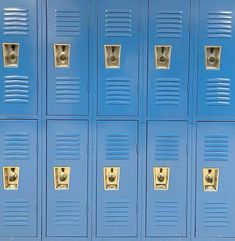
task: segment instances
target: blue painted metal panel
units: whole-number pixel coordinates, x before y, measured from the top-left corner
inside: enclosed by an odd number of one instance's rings
[[[98,2],[98,115],[138,115],[138,93],[139,71],[139,26],[140,22],[139,9],[139,0],[131,0],[127,1],[123,0],[115,1],[103,0]],[[105,68],[105,59],[104,46],[107,45],[121,45],[120,64],[120,68]]]
[[[235,206],[234,208],[235,198],[233,188],[235,184],[234,171],[234,161],[235,151],[234,147],[235,141],[235,135],[234,131],[235,127],[235,123],[229,122],[219,123],[221,122],[213,123],[199,123],[197,130],[197,182],[196,219],[196,236],[203,238],[222,238],[222,237],[226,238],[231,237],[235,238]],[[202,169],[204,168],[219,168],[218,192],[203,192],[203,184]]]
[[[148,58],[148,105],[147,110],[149,115],[185,117],[187,116],[188,97],[187,86],[188,88],[189,66],[189,34],[190,12],[190,1],[188,0],[175,1],[167,0],[149,0],[149,10],[148,19],[149,23]],[[155,45],[171,45],[171,57],[169,69],[156,69],[155,60]]]
[[[137,235],[137,169],[138,160],[137,153],[137,147],[138,137],[137,130],[138,132],[137,122],[133,121],[101,121],[98,123],[97,144],[97,204],[96,208],[97,218],[96,222],[97,228],[97,237],[133,237]],[[119,190],[104,190],[104,185],[103,168],[105,167],[120,167],[120,171]]]
[[[8,120],[6,121],[0,120],[0,155],[1,163],[0,194],[0,236],[9,236],[13,237],[15,236],[34,237],[37,233],[37,188],[37,121],[32,121]],[[11,166],[20,168],[19,177],[19,185],[18,190],[3,190],[3,179],[2,174],[3,167],[8,167]]]
[[[147,153],[147,189],[146,193],[147,197],[146,218],[147,218],[146,227],[146,236],[151,237],[186,237],[186,220],[187,198],[187,122],[150,121],[148,124]],[[169,190],[154,190],[153,167],[170,167],[169,184]]]
[[[87,236],[87,170],[88,162],[87,158],[88,138],[88,123],[85,121],[74,121],[50,120],[47,125],[47,206],[47,236],[52,237],[70,237]],[[55,190],[54,185],[53,167],[70,167],[70,184],[68,190]]]
[[[88,64],[89,24],[88,14],[89,16],[88,0],[70,0],[66,1],[58,0],[53,1],[49,0],[47,3],[47,23],[48,27],[47,52],[47,101],[47,112],[51,115],[88,115],[88,104],[89,78],[88,71],[89,69]],[[55,68],[54,55],[54,44],[70,44],[70,64],[68,68]]]
[[[235,85],[233,78],[234,69],[231,63],[235,63],[235,58],[234,35],[233,37],[234,27],[233,20],[235,17],[234,12],[235,2],[230,0],[211,2],[213,1],[208,0],[204,1],[200,1],[200,12],[198,17],[199,21],[199,42],[198,81],[198,116],[234,116],[235,114],[235,94],[234,96]],[[221,60],[220,69],[216,70],[207,70],[205,62],[205,46],[221,46],[222,50],[221,55]]]
[[[19,0],[15,1],[0,1],[0,39],[1,45],[4,43],[15,43],[19,44],[18,67],[4,67],[3,57],[0,58],[0,64],[1,68],[0,77],[1,78],[0,85],[0,114],[10,115],[17,114],[27,115],[32,114],[37,114],[37,17],[36,0],[28,1]],[[1,56],[3,53],[3,46],[1,46]]]

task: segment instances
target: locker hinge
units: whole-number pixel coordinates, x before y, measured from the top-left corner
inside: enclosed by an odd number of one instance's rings
[[[190,18],[190,20],[188,24],[188,30],[190,33],[191,29],[192,23]]]
[[[86,211],[88,215],[89,212],[89,206],[87,202],[86,207]]]
[[[139,18],[138,25],[138,32],[142,31],[141,30],[141,20]]]
[[[136,148],[136,152],[138,156],[139,151],[139,147],[137,143]]]
[[[140,85],[138,80],[137,85],[137,91],[139,94],[140,90]]]
[[[87,155],[89,155],[89,144],[87,144]]]
[[[188,143],[186,146],[186,156],[188,156]]]
[[[90,84],[91,83],[87,82],[87,91],[89,94],[90,90]]]
[[[136,213],[138,216],[139,210],[139,206],[137,202],[136,207]]]

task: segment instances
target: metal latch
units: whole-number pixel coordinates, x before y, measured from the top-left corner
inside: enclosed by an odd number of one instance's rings
[[[54,186],[55,190],[67,190],[69,189],[70,181],[70,167],[54,167]]]
[[[118,190],[119,188],[120,169],[120,167],[104,167],[103,171],[104,177],[104,189],[107,190]]]
[[[19,180],[20,168],[18,167],[3,167],[3,176],[4,186],[4,190],[18,190],[19,186]]]
[[[157,190],[168,190],[169,186],[170,169],[169,167],[154,167],[153,169],[154,185],[154,189]]]

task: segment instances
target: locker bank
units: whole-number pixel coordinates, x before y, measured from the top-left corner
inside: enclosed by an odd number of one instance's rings
[[[0,177],[0,241],[235,241],[235,81],[235,23],[235,0],[65,0],[0,0]]]

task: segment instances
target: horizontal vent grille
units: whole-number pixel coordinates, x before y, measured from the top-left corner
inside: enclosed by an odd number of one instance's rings
[[[74,134],[73,134],[60,133],[56,134],[56,160],[59,161],[66,161],[70,160],[79,161],[80,159],[80,135]]]
[[[130,156],[130,139],[128,134],[123,134],[119,133],[117,134],[107,135],[106,138],[106,160],[111,161],[115,160],[116,161],[121,160],[119,161],[125,160],[129,160]]]
[[[26,201],[8,201],[4,202],[4,203],[3,222],[4,226],[28,226],[29,224],[29,203]]]
[[[154,207],[154,225],[160,227],[173,227],[178,226],[181,220],[180,221],[179,210],[179,206],[177,202],[174,202],[166,201],[164,202],[155,202]]]
[[[159,11],[161,12],[157,12],[156,31],[156,37],[165,38],[178,38],[182,37],[182,22],[183,20],[182,11]]]
[[[76,37],[80,36],[80,11],[74,10],[55,10],[55,20],[56,32],[56,36],[71,37]]]
[[[129,226],[129,206],[129,202],[125,201],[117,201],[113,202],[105,202],[104,213],[104,220],[105,226],[116,226],[114,227],[121,226],[125,226],[123,227]]]
[[[170,78],[162,78],[160,79],[156,79],[155,84],[155,104],[160,105],[179,105],[180,103],[180,79]]]
[[[229,79],[218,78],[216,79],[207,79],[206,88],[206,101],[207,105],[222,106],[230,105],[231,97],[230,98],[231,92],[231,80]]]
[[[227,203],[211,202],[206,202],[208,203],[204,203],[204,225],[205,227],[214,228],[224,228],[228,227],[229,223],[229,207]]]
[[[5,76],[4,97],[4,101],[7,103],[28,103],[29,101],[29,78],[26,76]]]
[[[4,159],[7,161],[24,161],[29,160],[29,158],[30,152],[29,154],[30,149],[29,145],[30,141],[29,135],[28,133],[20,132],[10,132],[5,134],[4,143],[5,141],[4,150]]]
[[[232,36],[232,12],[226,12],[223,11],[219,12],[212,12],[208,13],[208,18],[207,22],[208,26],[207,34],[209,38],[231,38]]]
[[[79,202],[75,201],[58,201],[56,202],[55,203],[55,225],[58,226],[79,226],[80,224],[80,206]]]
[[[4,11],[4,17],[3,34],[6,35],[28,35],[29,33],[29,11],[28,9],[12,8],[5,8]]]
[[[205,155],[205,160],[208,161],[228,161],[229,149],[229,140],[228,136],[220,135],[211,135],[205,137],[205,151],[204,149]]]
[[[74,77],[60,77],[56,78],[56,103],[59,104],[79,104],[80,102],[80,78]]]
[[[105,91],[106,103],[108,105],[130,105],[131,103],[131,86],[130,79],[120,78],[119,79],[113,78],[107,78],[106,81]]]
[[[131,37],[132,35],[132,22],[131,18],[132,18],[131,10],[123,10],[115,9],[105,10],[105,36],[108,37]]]

